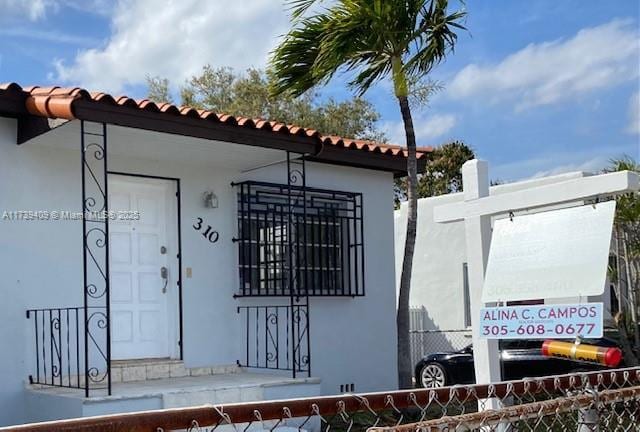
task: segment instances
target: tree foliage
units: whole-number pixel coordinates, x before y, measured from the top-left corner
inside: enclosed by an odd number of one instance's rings
[[[348,84],[362,95],[377,81],[391,77],[396,95],[408,96],[408,83],[421,81],[453,48],[457,39],[456,30],[464,29],[461,22],[467,13],[463,11],[448,12],[448,0],[343,0],[332,2],[317,13],[307,14],[315,3],[322,3],[322,0],[292,0],[294,25],[281,44],[275,49],[271,64],[276,73],[275,91],[300,94],[317,85],[326,83],[341,69],[355,74]]]
[[[640,297],[640,192],[637,191],[621,195],[617,197],[612,254],[614,259],[614,265],[610,267],[609,277],[616,285],[616,295],[618,299],[618,314],[616,318],[618,328],[620,332],[626,359],[628,365],[638,364],[638,358],[640,354],[640,329],[638,325],[639,321]],[[628,170],[640,174],[640,164],[628,155],[612,160],[605,172],[612,172]]]
[[[463,164],[467,161],[475,158],[473,150],[462,142],[455,141],[434,149],[432,158],[427,164],[426,170],[421,176],[418,183],[418,193],[419,197],[425,197],[441,195],[456,192],[462,191],[462,176],[461,169]]]
[[[436,148],[431,155],[424,173],[418,176],[418,197],[422,198],[435,196],[462,191],[462,175],[461,173],[462,165],[467,161],[475,158],[475,154],[471,148],[461,141],[454,141]],[[406,193],[407,183],[406,178],[396,180],[395,198],[397,207],[401,201],[406,200]]]
[[[617,199],[615,221],[616,226],[624,232],[630,263],[636,270],[638,281],[638,287],[640,290],[640,192],[636,191],[618,196]],[[604,171],[608,172],[625,171],[631,171],[640,174],[640,164],[628,155],[617,159],[611,159],[609,167]]]
[[[617,199],[616,212],[616,222],[626,224],[640,224],[640,192],[634,192],[619,196]],[[640,163],[629,156],[625,155],[620,158],[610,160],[610,165],[605,171],[609,172],[626,171],[632,171],[640,174]],[[640,249],[636,252],[640,253]]]
[[[171,96],[169,88],[169,80],[165,78],[154,76],[147,76],[146,78],[148,91],[147,98],[152,101],[159,103],[169,103],[173,104],[173,99]]]
[[[358,97],[343,101],[337,101],[331,98],[322,99],[318,93],[311,90],[297,97],[286,95],[273,96],[269,91],[273,84],[273,77],[259,69],[249,69],[244,73],[239,73],[228,67],[215,68],[207,64],[199,74],[192,77],[181,87],[180,94],[183,105],[244,117],[266,119],[314,129],[324,134],[380,141],[384,142],[386,138],[378,125],[380,115],[372,104],[364,98]],[[160,77],[147,77],[149,99],[160,102],[171,101],[168,80]]]

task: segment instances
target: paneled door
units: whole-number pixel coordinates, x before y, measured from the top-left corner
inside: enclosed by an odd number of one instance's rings
[[[171,181],[118,175],[109,175],[109,201],[112,214],[109,227],[110,246],[111,318],[112,359],[164,358],[175,355],[174,309],[176,304],[176,266],[174,261],[177,256],[175,233],[177,226],[175,211],[175,187]]]

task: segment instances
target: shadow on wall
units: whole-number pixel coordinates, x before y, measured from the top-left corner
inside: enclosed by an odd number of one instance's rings
[[[471,343],[471,329],[441,329],[437,327],[424,306],[419,307],[412,307],[410,310],[410,334],[411,354],[412,364],[415,365],[423,357],[433,353],[455,351],[460,350]]]

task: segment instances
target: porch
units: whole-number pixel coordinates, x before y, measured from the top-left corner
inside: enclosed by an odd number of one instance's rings
[[[185,368],[183,361],[158,359],[122,362],[114,361],[111,366],[112,382],[110,396],[107,388],[93,389],[89,397],[85,397],[83,389],[69,387],[47,386],[34,384],[27,387],[26,398],[31,417],[36,421],[41,421],[156,409],[175,408],[208,404],[217,404],[316,396],[320,395],[320,378],[296,378],[272,372],[268,373],[250,372],[235,365],[191,368]]]
[[[329,297],[355,298],[364,296],[363,210],[362,193],[307,186],[306,155],[277,149],[255,148],[228,143],[212,142],[90,122],[71,121],[23,144],[18,152],[32,152],[44,160],[57,157],[73,198],[65,194],[65,202],[72,203],[81,196],[81,217],[65,221],[65,232],[49,233],[53,241],[82,245],[80,257],[72,246],[66,259],[81,283],[80,290],[67,283],[62,296],[52,293],[29,304],[26,312],[30,399],[57,397],[86,398],[82,410],[96,402],[113,404],[111,396],[147,401],[171,399],[156,394],[168,394],[193,377],[205,375],[205,387],[187,393],[213,395],[228,364],[279,373],[273,376],[242,374],[242,378],[254,382],[247,387],[299,384],[298,377],[311,377],[310,298]],[[184,375],[183,359],[189,365],[215,364],[212,374],[193,374],[194,367]],[[80,180],[73,184],[72,166],[80,155]],[[168,359],[151,367],[140,363],[150,358]],[[158,376],[160,366],[171,374]],[[137,213],[139,219],[119,218]],[[294,381],[282,381],[288,374]]]
[[[65,293],[47,305],[41,298],[27,310],[29,384],[64,388],[58,395],[84,390],[84,397],[117,395],[120,390],[130,395],[138,391],[139,385],[127,384],[125,374],[146,369],[140,366],[120,368],[118,359],[167,358],[161,367],[172,369],[184,359],[191,365],[213,364],[216,377],[224,364],[236,364],[258,369],[276,370],[292,376],[310,376],[307,296],[296,293],[288,278],[292,270],[292,246],[286,232],[291,223],[292,195],[298,203],[305,190],[303,182],[292,192],[292,183],[305,181],[304,154],[175,136],[90,122],[72,120],[24,143],[19,151],[58,155],[69,168],[80,154],[80,175],[72,193],[81,196],[79,216],[66,221],[64,211],[57,212],[59,219],[82,230],[80,260],[70,264],[80,265],[81,289],[64,288]],[[273,174],[260,176],[262,168],[270,166],[282,183],[272,227],[256,221],[255,211],[238,214],[237,207],[255,196],[244,183],[248,177],[271,180]],[[265,261],[266,241],[250,237],[260,230],[279,230],[277,257],[271,257],[271,280],[278,278],[281,292],[267,295],[272,299],[251,299],[257,293],[247,293],[242,300],[236,296],[245,293],[245,285],[264,284],[261,268],[253,262],[260,253]],[[212,322],[189,318],[193,312],[210,312],[216,319]],[[247,280],[240,294],[238,286],[244,276]],[[190,352],[185,353],[185,341],[191,341]],[[248,257],[249,263],[243,268],[242,258]],[[179,375],[152,378],[183,378]],[[206,291],[217,290],[213,297]],[[70,307],[67,299],[76,299]],[[155,374],[160,364],[152,367]]]

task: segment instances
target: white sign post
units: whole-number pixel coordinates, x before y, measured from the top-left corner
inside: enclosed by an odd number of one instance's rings
[[[476,382],[482,384],[500,381],[500,361],[497,340],[482,338],[479,329],[480,311],[485,305],[482,301],[484,280],[490,250],[491,234],[491,216],[534,209],[638,190],[639,181],[637,174],[626,171],[574,179],[558,183],[540,186],[494,196],[489,196],[488,162],[477,160],[472,160],[465,163],[462,168],[464,191],[464,202],[445,205],[434,208],[434,221],[443,223],[464,220],[465,228],[473,334],[474,357]],[[487,401],[483,406],[484,410],[498,407],[499,403],[496,399]],[[534,291],[531,298],[537,298]],[[485,306],[493,306],[492,302]],[[505,301],[511,299],[499,299]]]
[[[485,305],[481,302],[483,282],[489,255],[491,236],[491,215],[473,215],[465,218],[468,281],[470,294],[472,328],[478,329],[480,325],[480,309]],[[501,374],[498,344],[498,340],[479,338],[474,330],[472,338],[474,353],[474,364],[477,383],[487,383],[501,381]],[[486,161],[473,160],[465,163],[462,168],[465,203],[489,197],[489,184],[488,165]],[[489,399],[483,404],[486,409],[499,409],[499,399]],[[486,306],[494,306],[493,302]]]

